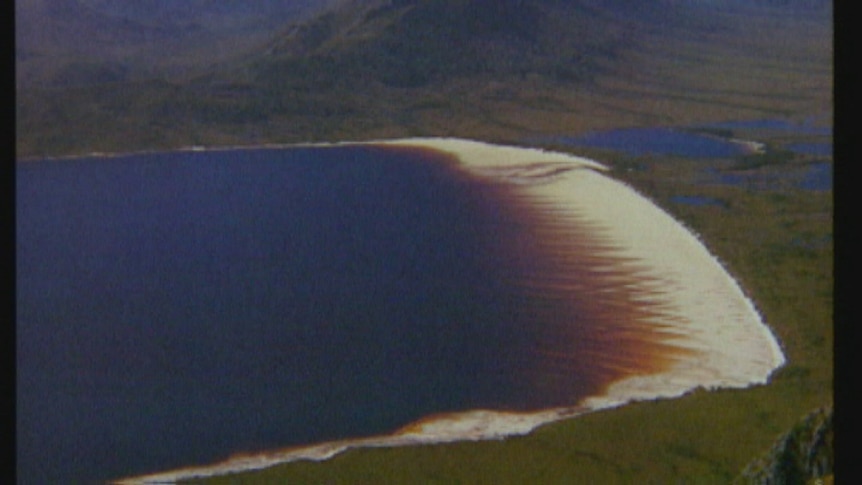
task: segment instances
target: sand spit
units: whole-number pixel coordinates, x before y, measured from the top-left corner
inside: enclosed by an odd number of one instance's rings
[[[738,138],[726,137],[703,132],[698,132],[699,135],[708,138],[724,142],[728,142],[739,146],[743,148],[746,155],[750,155],[765,154],[767,148],[765,143],[757,141]]]
[[[738,144],[742,146],[747,150],[748,154],[766,154],[766,143],[750,140],[730,138],[728,141]]]
[[[464,171],[492,182],[514,184],[536,200],[548,201],[563,221],[568,213],[601,228],[613,241],[616,255],[635,262],[653,282],[658,281],[663,290],[650,296],[665,309],[652,321],[673,346],[687,350],[660,372],[626,377],[611,384],[604,392],[567,407],[524,413],[477,410],[428,417],[388,435],[340,441],[251,455],[237,456],[215,465],[182,469],[117,481],[124,484],[171,483],[179,480],[260,469],[281,463],[300,460],[324,460],[351,448],[396,446],[493,439],[526,434],[542,424],[639,400],[676,397],[698,388],[741,388],[766,383],[771,373],[786,361],[780,347],[754,306],[735,281],[690,231],[633,189],[603,174],[608,168],[589,159],[535,149],[500,146],[460,139],[418,138],[370,142],[366,144],[432,149],[455,156]]]

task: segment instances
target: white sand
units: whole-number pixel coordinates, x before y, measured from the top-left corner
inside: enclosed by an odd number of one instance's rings
[[[644,267],[647,275],[661,282],[664,290],[656,296],[667,309],[654,323],[673,339],[673,345],[690,350],[689,354],[674,361],[666,371],[657,374],[628,377],[612,384],[603,395],[590,397],[570,407],[531,413],[512,413],[481,410],[431,417],[390,435],[329,443],[250,456],[236,457],[216,465],[178,470],[125,480],[117,483],[167,483],[183,478],[218,475],[245,470],[259,469],[285,462],[305,459],[323,460],[352,447],[382,447],[467,440],[497,439],[528,433],[540,425],[595,410],[609,408],[633,401],[675,397],[698,388],[740,388],[766,383],[771,373],[785,362],[781,349],[753,305],[733,279],[692,233],[651,202],[627,186],[602,174],[608,168],[589,159],[534,149],[506,147],[459,139],[419,138],[370,142],[374,144],[432,148],[457,156],[466,172],[493,181],[516,184],[530,195],[555,202],[555,206],[594,223],[610,235],[619,256],[631,258]]]
[[[732,138],[728,141],[744,146],[749,154],[766,154],[766,144],[761,142],[750,140],[738,139]]]

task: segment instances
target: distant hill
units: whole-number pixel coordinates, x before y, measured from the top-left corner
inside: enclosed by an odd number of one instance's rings
[[[334,0],[295,0],[288,2],[269,0],[182,0],[16,0],[16,52],[18,85],[22,87],[36,85],[55,87],[112,82],[186,72],[246,53],[289,23],[300,21],[333,4]]]
[[[391,87],[416,87],[464,76],[538,76],[566,81],[588,81],[596,72],[606,71],[625,50],[633,47],[644,34],[661,31],[670,36],[722,28],[722,24],[706,16],[692,18],[690,7],[663,8],[666,2],[654,0],[639,1],[553,0],[535,1],[513,0],[425,0],[375,1],[350,1],[339,10],[331,11],[276,38],[265,52],[253,59],[251,64],[263,81],[274,70],[290,73],[290,66],[311,60],[329,66],[335,77],[357,81],[375,81]]]
[[[691,0],[337,0],[328,2],[224,1],[20,0],[16,3],[18,88],[19,151],[24,154],[116,149],[132,145],[163,146],[390,136],[410,134],[455,134],[504,139],[545,124],[575,131],[610,124],[657,124],[692,116],[725,117],[732,111],[790,113],[806,102],[826,106],[830,87],[831,3],[799,0],[778,7],[759,2]],[[803,72],[817,93],[800,92],[780,83]]]

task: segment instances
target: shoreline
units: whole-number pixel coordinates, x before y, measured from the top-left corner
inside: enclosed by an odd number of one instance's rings
[[[539,201],[552,203],[560,218],[581,217],[598,226],[611,237],[616,255],[636,262],[650,281],[644,282],[652,288],[650,300],[665,309],[650,322],[666,341],[688,352],[676,358],[660,373],[630,375],[609,385],[602,393],[568,406],[529,412],[474,410],[430,416],[407,425],[390,434],[321,443],[266,452],[235,455],[217,464],[189,467],[118,480],[113,483],[126,484],[161,483],[254,470],[297,460],[326,460],[349,449],[402,446],[498,439],[527,434],[542,425],[595,411],[614,408],[630,402],[678,397],[697,389],[744,388],[767,383],[771,373],[786,362],[778,342],[742,289],[694,234],[634,189],[602,174],[610,169],[588,158],[531,148],[512,147],[452,138],[409,138],[361,142],[315,143],[210,149],[214,150],[346,146],[364,145],[430,149],[456,158],[464,172],[495,183],[512,184]],[[183,151],[202,151],[193,146]]]
[[[98,151],[81,154],[49,156],[29,156],[21,158],[16,158],[16,163],[25,163],[37,161],[57,161],[87,158],[106,159],[140,155],[147,155],[186,152],[200,153],[204,152],[267,149],[283,149],[307,147],[345,146],[360,145],[397,145],[404,141],[414,140],[421,143],[436,140],[456,140],[456,138],[444,137],[409,137],[401,139],[387,139],[358,141],[275,143],[267,143],[247,145],[221,145],[217,146],[195,145],[189,145],[172,148],[123,152],[102,152]],[[706,133],[698,133],[702,136],[728,142],[743,147],[750,154],[763,154],[766,150],[766,144],[758,141],[736,138],[727,138]],[[583,157],[524,146],[508,145],[494,145],[526,150],[536,150],[548,154],[558,154],[584,161],[588,160],[594,164],[594,168],[607,170],[607,168],[596,162]]]

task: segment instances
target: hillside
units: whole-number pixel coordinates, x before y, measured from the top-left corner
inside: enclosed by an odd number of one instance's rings
[[[227,35],[248,30],[252,18],[204,9],[196,16],[164,8],[146,15],[117,10],[120,1],[44,0],[65,11],[43,18],[57,39],[32,43],[43,48],[29,51],[19,41],[18,148],[22,156],[203,144],[235,144],[412,135],[456,135],[512,142],[535,132],[574,132],[612,126],[651,125],[829,111],[831,104],[831,29],[829,7],[712,6],[712,2],[560,0],[492,2],[488,0],[344,0],[300,23],[274,14],[256,36]],[[69,35],[64,29],[89,32],[94,53],[49,51]],[[157,20],[169,15],[184,26],[201,25],[200,30],[173,28]],[[34,24],[22,10],[17,24]],[[219,29],[214,19],[235,19]],[[171,53],[148,64],[154,53]]]
[[[28,89],[36,86],[58,88],[122,82],[161,77],[175,77],[195,72],[219,62],[243,56],[258,47],[287,24],[305,19],[334,2],[301,0],[279,3],[271,0],[233,1],[191,0],[179,2],[160,0],[143,0],[131,2],[122,0],[15,0],[16,77],[18,89]]]

